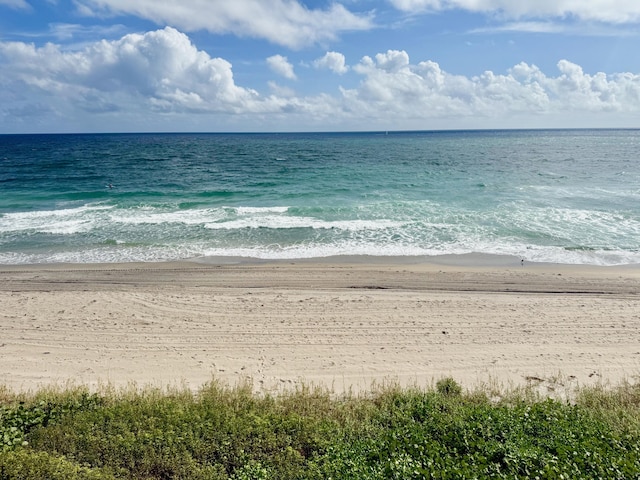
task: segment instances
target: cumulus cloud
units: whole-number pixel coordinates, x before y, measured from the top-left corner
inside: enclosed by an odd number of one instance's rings
[[[292,88],[280,85],[273,81],[269,81],[268,86],[269,88],[275,96],[283,98],[293,98],[296,96],[296,92]]]
[[[408,54],[403,51],[390,50],[372,57],[365,56],[353,69],[364,78],[357,88],[341,90],[349,111],[362,113],[372,118],[382,114],[404,118],[465,117],[503,117],[513,115],[550,115],[571,112],[577,116],[581,112],[640,112],[640,76],[631,73],[611,75],[600,73],[593,75],[585,73],[580,66],[566,60],[559,61],[557,65],[559,76],[547,76],[537,66],[520,63],[503,75],[488,71],[473,77],[454,75],[442,70],[436,62],[428,61],[411,64]]]
[[[400,10],[409,12],[436,11],[451,9],[461,9],[475,12],[490,13],[497,13],[512,18],[573,17],[588,21],[596,21],[612,23],[631,23],[640,21],[640,3],[636,0],[554,0],[550,1],[532,0],[520,0],[516,1],[508,0],[388,0],[394,7]]]
[[[152,109],[166,110],[245,111],[255,107],[258,96],[257,92],[237,86],[234,81],[231,64],[224,59],[211,57],[205,52],[197,50],[186,35],[172,28],[168,27],[162,30],[139,34],[127,35],[116,41],[103,41],[93,44],[81,51],[66,52],[51,43],[37,49],[33,44],[14,42],[0,43],[0,55],[10,67],[5,73],[5,83],[16,82],[32,89],[62,97],[68,97],[71,101],[95,107],[103,103],[113,110],[114,99],[132,97],[144,102]],[[98,101],[106,97],[112,100]],[[129,102],[123,102],[122,109]]]
[[[296,0],[182,0],[178,2],[171,0],[76,0],[81,13],[87,15],[134,15],[164,25],[168,24],[185,31],[205,30],[214,33],[230,34],[265,39],[273,43],[296,49],[306,46],[336,39],[339,34],[346,31],[367,30],[373,28],[372,18],[371,14],[361,15],[354,14],[338,3],[332,3],[325,9],[310,9]]]
[[[314,61],[313,64],[316,68],[323,69],[328,69],[336,73],[341,75],[346,73],[349,69],[345,61],[345,57],[342,53],[330,51],[328,52],[322,57]]]
[[[10,42],[0,43],[0,54],[11,67],[11,71],[8,75],[30,87],[51,93],[68,96],[77,101],[84,95],[108,94],[137,96],[148,100],[155,105],[164,108],[246,109],[257,96],[256,92],[236,86],[230,64],[225,59],[211,57],[204,52],[197,50],[187,36],[172,28],[167,28],[142,35],[136,34],[127,35],[116,41],[110,42],[104,40],[77,52],[65,52],[51,43],[37,49],[33,44]]]
[[[407,67],[409,66],[409,55],[404,51],[390,50],[385,53],[380,53],[376,55],[376,68],[383,70],[390,73],[399,72],[403,71]],[[363,57],[363,63],[368,65],[373,63],[369,57]]]
[[[295,80],[297,78],[292,64],[289,63],[287,57],[280,55],[274,55],[266,59],[267,64],[272,71],[288,79]]]
[[[202,118],[224,118],[223,126],[230,120],[252,130],[333,128],[374,128],[378,125],[403,128],[438,128],[446,120],[451,127],[528,127],[530,123],[518,124],[509,119],[569,118],[578,123],[589,117],[595,120],[590,126],[612,126],[602,119],[636,118],[640,110],[640,75],[631,73],[586,73],[581,66],[565,59],[559,61],[555,72],[544,72],[534,65],[523,62],[502,73],[487,71],[475,76],[456,75],[443,70],[438,63],[429,60],[413,61],[405,50],[392,50],[364,57],[349,70],[356,77],[348,79],[349,88],[343,86],[336,92],[319,91],[302,95],[271,82],[267,94],[236,84],[231,63],[196,48],[185,34],[169,27],[160,30],[124,36],[117,40],[96,42],[80,50],[67,51],[52,43],[41,47],[21,42],[0,42],[0,122],[12,127],[22,118],[41,119],[44,130],[56,131],[62,119],[77,122],[71,128],[82,131],[92,120],[98,129],[118,130],[121,122],[128,121],[128,129],[149,130],[150,121],[167,120],[167,129],[180,130],[184,124],[176,122],[176,117],[192,122],[188,128],[208,129],[197,122]],[[317,68],[346,69],[341,53],[329,52],[318,60]],[[285,57],[273,55],[268,62],[282,74],[292,79],[293,69]],[[99,120],[106,116],[120,122],[109,127]],[[584,124],[569,123],[559,126],[579,126]]]

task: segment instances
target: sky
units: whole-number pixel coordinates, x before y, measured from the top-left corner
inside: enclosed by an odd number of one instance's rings
[[[640,0],[73,0],[0,0],[0,133],[378,131],[517,128],[640,128]]]

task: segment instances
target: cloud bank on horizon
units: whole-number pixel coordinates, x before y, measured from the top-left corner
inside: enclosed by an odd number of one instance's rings
[[[640,3],[635,0],[555,0],[551,2],[536,0],[345,0],[341,2],[286,0],[183,0],[179,3],[167,0],[61,0],[37,3],[31,0],[0,0],[0,133],[111,131],[290,131],[438,129],[461,128],[640,127],[640,76],[636,56],[640,17]]]

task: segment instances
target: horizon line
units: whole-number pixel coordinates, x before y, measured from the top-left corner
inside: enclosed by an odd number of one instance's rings
[[[180,131],[106,131],[80,132],[22,132],[4,133],[0,132],[0,136],[41,135],[302,135],[325,134],[380,134],[384,135],[391,134],[433,133],[491,132],[514,132],[539,131],[639,131],[640,127],[537,127],[535,128],[493,128],[429,129],[385,130],[319,130],[297,131]]]

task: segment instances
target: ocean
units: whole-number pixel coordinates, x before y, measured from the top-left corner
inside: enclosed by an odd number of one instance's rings
[[[640,264],[640,130],[509,130],[505,131],[472,131],[256,134],[144,134],[0,135],[0,264],[76,263],[158,261],[220,257],[247,257],[257,259],[296,259],[348,255],[420,257],[471,253],[505,255],[532,262],[603,265]]]

